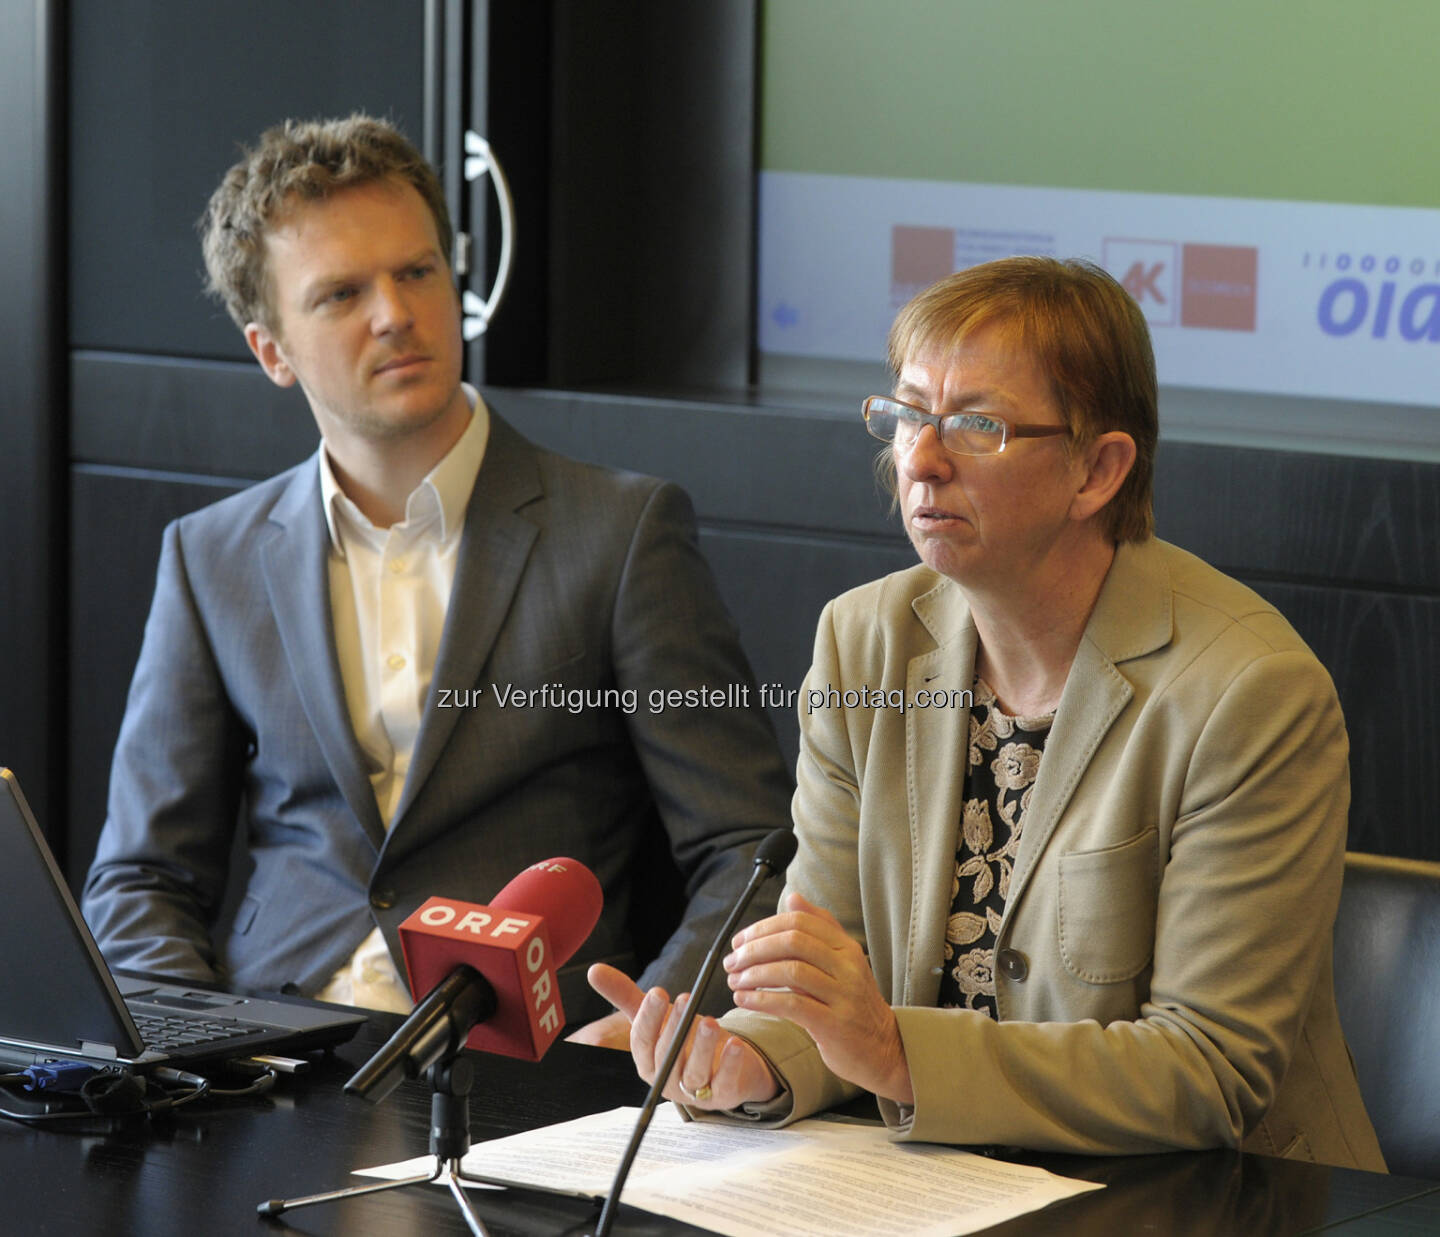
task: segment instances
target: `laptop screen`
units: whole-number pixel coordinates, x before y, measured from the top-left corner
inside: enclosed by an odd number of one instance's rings
[[[9,769],[0,769],[0,1041],[48,1045],[77,1052],[83,1045],[110,1046],[121,1056],[136,1056],[142,1047],[137,1031],[15,779]]]

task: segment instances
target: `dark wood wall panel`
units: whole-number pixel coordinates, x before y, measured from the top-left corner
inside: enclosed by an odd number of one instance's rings
[[[1247,581],[1286,615],[1330,671],[1345,711],[1351,746],[1352,803],[1350,837],[1351,849],[1440,860],[1440,827],[1436,820],[1440,799],[1440,763],[1434,756],[1440,737],[1435,720],[1440,716],[1440,599],[1352,588],[1312,586],[1253,579]]]
[[[487,399],[534,441],[558,451],[611,466],[672,478],[688,489],[702,518],[748,520],[778,529],[894,537],[902,536],[890,513],[890,500],[872,479],[872,466],[879,444],[865,434],[859,415],[765,403],[486,388]]]
[[[423,138],[424,6],[383,0],[249,0],[242,5],[198,4],[190,0],[70,0],[68,89],[71,117],[69,222],[74,256],[68,281],[71,346],[240,359],[248,356],[243,340],[223,310],[204,296],[196,222],[224,172],[263,129],[290,117],[334,116],[360,109],[392,118],[418,143]]]
[[[1156,464],[1156,523],[1160,533],[1226,570],[1440,594],[1440,467],[1432,463],[1163,443]]]
[[[77,887],[90,863],[104,815],[110,763],[150,603],[163,528],[171,520],[243,488],[241,482],[201,476],[168,475],[137,470],[81,466],[71,471],[70,514],[73,533],[71,563],[69,726],[65,748],[70,820],[66,864],[67,876]]]
[[[0,5],[0,111],[7,123],[6,171],[0,177],[0,281],[8,293],[0,302],[0,369],[6,377],[0,405],[0,525],[5,541],[0,560],[0,649],[4,649],[6,672],[0,695],[0,764],[14,768],[41,823],[63,818],[64,787],[58,743],[64,724],[57,698],[63,692],[65,633],[57,614],[63,604],[65,564],[63,475],[65,447],[63,340],[63,231],[53,206],[63,193],[62,114],[55,75],[62,58],[63,6],[50,0]]]
[[[281,389],[269,381],[256,363],[195,360],[79,350],[70,356],[70,378],[73,397],[71,456],[75,462],[259,479],[285,469],[315,450],[319,435],[300,388]]]
[[[758,682],[776,688],[772,696],[797,690],[810,664],[816,623],[825,603],[850,588],[912,564],[915,555],[899,536],[888,542],[789,534],[782,531],[702,526],[701,546],[715,573],[724,599],[739,627],[746,652]],[[767,708],[789,767],[793,769],[798,750],[798,722],[795,707],[767,702]]]

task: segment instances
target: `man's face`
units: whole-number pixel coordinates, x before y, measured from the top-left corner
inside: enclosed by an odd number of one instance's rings
[[[1072,500],[1085,474],[1061,437],[1012,439],[1000,455],[961,456],[942,446],[934,427],[925,427],[909,450],[894,449],[898,496],[907,533],[924,563],[965,586],[990,589],[1018,582],[1047,565],[1054,566],[1079,528],[1070,517]],[[896,384],[895,397],[932,414],[972,411],[1000,416],[1014,423],[1064,425],[1043,375],[1028,357],[1007,346],[992,330],[975,331],[958,349],[919,348],[906,359]]]
[[[245,329],[246,340],[271,379],[280,385],[301,384],[324,437],[334,446],[361,439],[373,445],[432,432],[443,438],[449,422],[464,417],[467,406],[459,387],[462,358],[459,303],[431,214],[417,190],[401,180],[386,180],[344,189],[323,200],[294,202],[266,236],[266,258],[274,330],[252,322]]]

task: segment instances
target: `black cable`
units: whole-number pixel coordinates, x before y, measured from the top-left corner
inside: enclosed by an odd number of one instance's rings
[[[115,1117],[102,1117],[86,1109],[51,1113],[23,1113],[0,1107],[0,1118],[9,1119],[29,1125],[50,1122],[72,1122],[83,1119],[93,1121],[114,1121]]]
[[[263,1095],[272,1090],[278,1080],[278,1072],[265,1066],[263,1073],[255,1078],[249,1085],[243,1088],[226,1089],[209,1087],[208,1096],[219,1098],[245,1098]]]
[[[79,1086],[62,1090],[35,1088],[33,1094],[36,1102],[54,1102],[68,1095],[86,1106],[68,1111],[24,1112],[0,1105],[0,1117],[28,1124],[85,1120],[107,1120],[132,1116],[153,1116],[170,1112],[204,1098],[240,1099],[261,1096],[273,1089],[278,1080],[278,1072],[267,1067],[246,1086],[238,1088],[216,1088],[203,1076],[168,1068],[157,1069],[152,1078],[144,1079],[120,1070],[93,1067],[94,1073]],[[34,1082],[30,1073],[0,1074],[0,1096],[12,1092],[13,1087]],[[160,1092],[159,1098],[149,1098],[152,1090]],[[177,1085],[169,1090],[163,1087],[167,1083]]]
[[[178,1094],[166,1091],[164,1098],[149,1105],[143,1111],[148,1115],[163,1112],[168,1112],[202,1098],[212,1093],[208,1080],[190,1074],[195,1081],[188,1092]]]

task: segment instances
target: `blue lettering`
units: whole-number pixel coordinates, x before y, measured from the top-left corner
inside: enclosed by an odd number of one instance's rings
[[[1333,336],[1349,335],[1359,328],[1368,311],[1368,293],[1364,284],[1356,278],[1335,280],[1323,291],[1318,308],[1318,320],[1322,330]],[[1342,320],[1337,320],[1335,312],[1336,301],[1346,292],[1354,299],[1349,316]]]
[[[1393,282],[1386,280],[1381,286],[1371,333],[1374,338],[1379,339],[1384,338],[1388,328],[1391,310],[1394,298],[1395,286]]]
[[[1412,287],[1405,295],[1396,313],[1397,285],[1391,279],[1381,282],[1375,292],[1372,317],[1371,288],[1357,278],[1334,279],[1322,292],[1317,309],[1318,326],[1328,335],[1339,337],[1353,335],[1370,319],[1369,336],[1378,340],[1389,337],[1392,321],[1397,323],[1399,336],[1409,342],[1440,342],[1440,282],[1429,282]]]
[[[1416,286],[1406,297],[1400,310],[1399,327],[1402,337],[1411,342],[1426,338],[1432,342],[1440,341],[1440,284],[1429,283]],[[1419,320],[1420,305],[1427,297],[1429,301],[1429,312],[1424,320]]]

